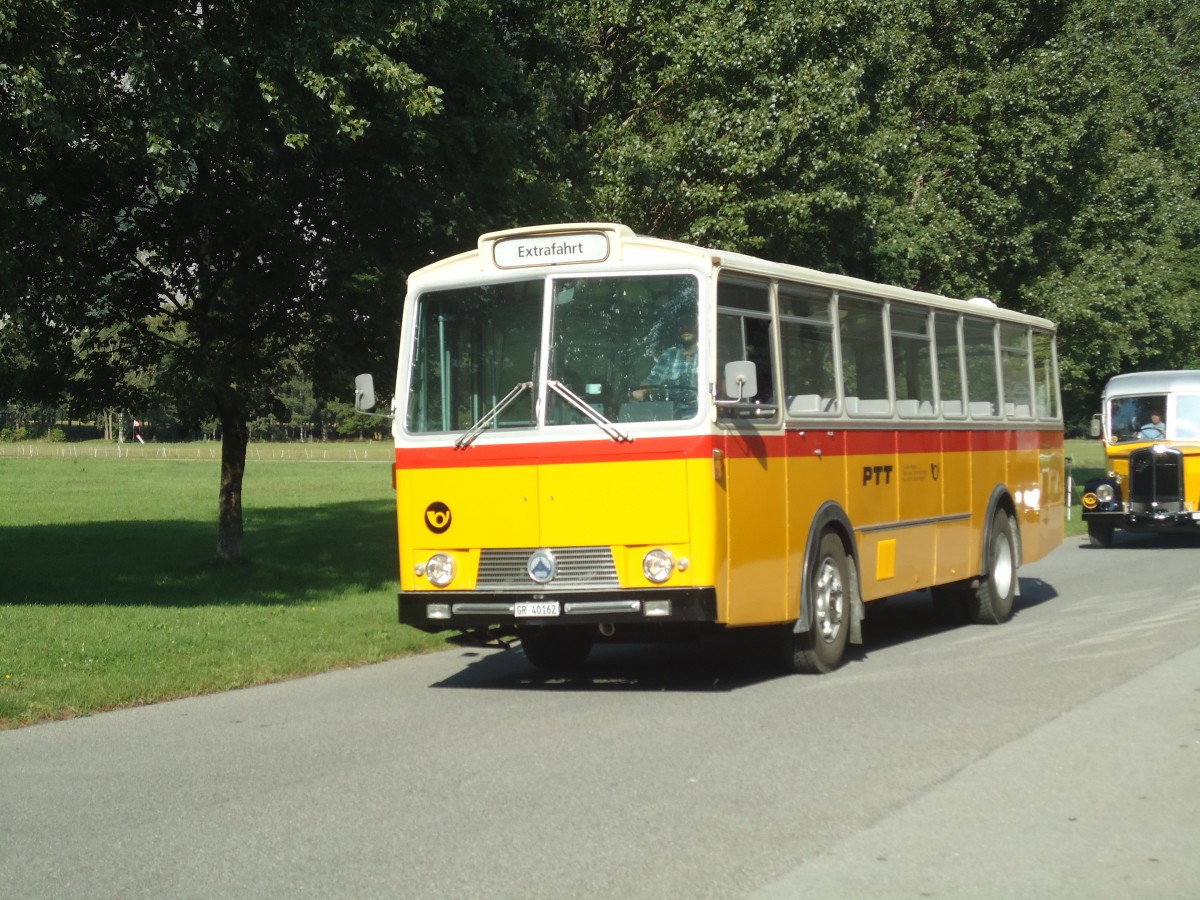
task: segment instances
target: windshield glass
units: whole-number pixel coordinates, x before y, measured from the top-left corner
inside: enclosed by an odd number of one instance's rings
[[[1110,399],[1110,429],[1111,439],[1114,443],[1166,439],[1168,432],[1168,424],[1166,418],[1166,396],[1161,394],[1150,395],[1118,397]]]
[[[643,276],[565,279],[555,283],[549,379],[560,382],[602,416],[612,421],[631,422],[689,419],[698,411],[697,319],[698,281],[691,275]],[[559,395],[548,397],[546,423],[556,425],[582,423],[588,419]]]
[[[545,423],[552,426],[595,422],[568,399],[572,395],[607,421],[636,422],[688,419],[697,414],[699,390],[697,336],[699,282],[694,275],[677,274],[565,279],[554,281],[548,377],[566,390],[547,392]],[[542,338],[545,281],[539,280],[425,292],[418,298],[409,395],[404,426],[411,433],[465,432],[485,419],[487,429],[535,426],[539,354]],[[516,387],[531,381],[535,387],[506,405],[502,402]]]
[[[410,386],[405,423],[408,431],[418,433],[465,431],[496,407],[519,384],[536,380],[535,364],[540,340],[544,283],[539,280],[428,292],[419,297]],[[534,423],[534,392],[530,391],[503,409],[489,425],[495,428],[530,426]]]

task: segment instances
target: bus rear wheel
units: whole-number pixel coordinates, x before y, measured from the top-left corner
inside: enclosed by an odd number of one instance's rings
[[[787,671],[803,673],[827,673],[837,668],[841,663],[849,639],[851,606],[849,569],[845,549],[839,537],[831,532],[825,532],[820,541],[816,558],[810,571],[805,600],[812,606],[812,624],[808,631],[796,633],[791,625],[783,626],[783,661]]]
[[[594,644],[594,638],[589,628],[581,626],[565,626],[549,627],[532,626],[516,629],[522,647],[529,662],[537,668],[550,673],[560,674],[575,671],[585,662]]]
[[[1013,615],[1017,582],[1017,552],[1012,520],[1004,510],[997,510],[989,533],[986,551],[986,571],[979,585],[969,597],[969,611],[973,622],[981,624],[1000,624],[1008,621]]]

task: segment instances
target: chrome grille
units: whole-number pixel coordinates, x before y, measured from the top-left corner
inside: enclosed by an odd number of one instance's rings
[[[619,588],[619,584],[611,549],[606,547],[583,547],[549,548],[557,560],[557,576],[546,585],[538,585],[528,574],[527,563],[530,556],[537,548],[484,549],[481,553],[476,590],[496,591],[515,590],[527,591],[539,587],[547,590],[570,589],[578,590]]]
[[[1159,508],[1168,504],[1179,504],[1183,498],[1183,461],[1181,452],[1174,449],[1148,448],[1133,452],[1130,456],[1130,501],[1135,510]]]

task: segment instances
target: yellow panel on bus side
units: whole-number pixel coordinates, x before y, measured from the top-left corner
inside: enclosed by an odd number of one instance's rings
[[[908,589],[898,587],[890,571],[878,565],[879,540],[894,538],[895,533],[872,531],[872,527],[895,523],[899,517],[900,482],[896,451],[896,436],[894,431],[850,430],[847,434],[847,486],[846,511],[854,527],[859,559],[858,571],[862,598],[867,601]]]
[[[1015,498],[1020,526],[1023,562],[1033,562],[1061,543],[1065,526],[1065,476],[1061,433],[1052,431],[1030,431],[1021,436],[1018,455],[1029,460],[1028,473],[1022,471],[1022,483]]]
[[[974,502],[972,498],[973,485],[971,455],[967,450],[970,433],[962,431],[943,431],[943,450],[937,483],[942,505],[942,519],[939,523],[936,554],[935,583],[944,584],[963,580],[976,573],[971,569],[979,555],[982,535],[973,521],[972,510]]]
[[[727,433],[724,453],[728,551],[724,619],[731,626],[785,622],[787,614],[787,549],[788,523],[785,443],[783,435],[764,435],[748,428],[744,431]]]
[[[427,589],[429,582],[413,577],[413,567],[426,559],[431,551],[442,549],[470,550],[485,547],[535,547],[539,545],[537,498],[537,468],[529,465],[514,465],[396,470],[397,512],[401,587],[405,590]],[[460,572],[459,589],[468,589],[475,584],[475,572]]]
[[[788,578],[785,597],[787,606],[783,621],[796,620],[800,615],[804,558],[810,528],[821,506],[831,501],[844,510],[846,497],[847,461],[845,454],[846,434],[845,430],[812,429],[787,432],[788,451],[787,499],[789,523],[788,548]]]

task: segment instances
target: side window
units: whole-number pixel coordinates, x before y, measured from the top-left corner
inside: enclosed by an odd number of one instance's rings
[[[888,382],[887,358],[884,337],[882,302],[872,299],[841,296],[838,305],[846,412],[852,415],[889,415],[891,410]]]
[[[930,336],[930,311],[891,304],[889,310],[889,324],[893,366],[893,378],[897,414],[905,418],[934,416],[933,364],[932,343]]]
[[[1182,395],[1176,399],[1176,416],[1174,424],[1174,435],[1176,439],[1193,440],[1200,438],[1200,396]]]
[[[760,282],[738,281],[722,277],[718,287],[717,343],[717,361],[718,395],[724,399],[732,399],[735,394],[724,382],[724,368],[729,361],[746,360],[756,363],[757,393],[745,399],[766,403],[775,401],[776,397],[771,338],[771,327],[768,285]],[[739,414],[737,409],[724,408],[720,414],[732,416]]]
[[[965,414],[964,397],[958,329],[958,315],[940,310],[935,312],[935,337],[937,348],[937,363],[938,385],[941,415],[945,418],[962,418]]]
[[[830,291],[796,285],[780,285],[779,293],[780,325],[786,412],[791,415],[832,414],[838,412]]]
[[[1003,378],[1005,413],[1009,418],[1026,419],[1032,418],[1034,413],[1031,396],[1031,377],[1028,329],[1022,326],[1000,324],[1001,348],[1001,367]]]
[[[999,416],[999,388],[996,359],[995,324],[988,321],[966,317],[963,322],[964,345],[970,415],[974,418],[993,418]]]
[[[1033,355],[1036,398],[1036,413],[1039,419],[1059,419],[1059,401],[1057,385],[1054,335],[1035,331],[1033,335]]]

